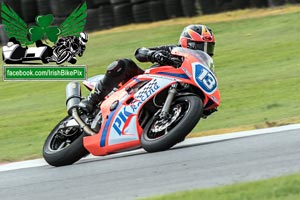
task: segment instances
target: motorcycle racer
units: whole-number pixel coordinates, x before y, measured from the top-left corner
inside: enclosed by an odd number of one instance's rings
[[[60,38],[53,47],[53,55],[51,59],[52,60],[58,62],[60,61],[58,59],[61,54],[68,49],[72,49],[72,58],[68,61],[72,64],[74,64],[77,62],[76,55],[80,56],[80,58],[83,54],[86,48],[86,46],[85,46],[88,41],[88,37],[87,33],[81,32],[79,35],[79,37],[73,36],[69,36]]]
[[[190,25],[184,28],[180,36],[179,40],[178,45],[168,45],[149,48],[142,47],[137,49],[134,54],[136,59],[141,62],[148,62],[157,63],[160,65],[171,65],[170,60],[171,52],[174,47],[180,47],[204,51],[205,52],[212,57],[214,54],[215,38],[213,33],[211,29],[205,25],[197,24],[195,25]],[[113,90],[118,84],[127,82],[131,78],[136,75],[144,73],[144,70],[137,66],[135,62],[130,59],[119,59],[111,63],[107,68],[107,70],[104,76],[95,86],[92,92],[88,96],[87,98],[82,100],[79,104],[79,108],[86,113],[90,114],[94,111],[96,106]]]

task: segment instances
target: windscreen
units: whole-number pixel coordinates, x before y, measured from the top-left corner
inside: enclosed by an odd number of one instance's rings
[[[214,71],[214,66],[212,58],[206,53],[202,51],[198,50],[189,49],[180,47],[176,47],[172,50],[172,54],[183,56],[186,56],[184,55],[188,54],[194,57],[199,60],[202,64],[209,68],[213,73]]]

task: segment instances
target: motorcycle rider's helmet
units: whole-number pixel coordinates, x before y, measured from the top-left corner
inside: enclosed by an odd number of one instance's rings
[[[81,45],[85,45],[87,43],[88,39],[88,34],[84,32],[80,32],[79,39],[79,41]]]
[[[182,32],[180,36],[179,43],[180,46],[186,48],[200,50],[206,52],[208,55],[213,56],[214,54],[215,38],[213,33],[211,29],[208,27],[204,25],[190,25],[186,27],[185,27]]]

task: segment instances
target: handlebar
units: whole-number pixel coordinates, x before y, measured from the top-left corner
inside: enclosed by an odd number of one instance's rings
[[[172,56],[168,57],[168,64],[169,64],[175,67],[175,68],[179,68],[181,66],[182,62],[183,61],[179,58],[171,55]]]

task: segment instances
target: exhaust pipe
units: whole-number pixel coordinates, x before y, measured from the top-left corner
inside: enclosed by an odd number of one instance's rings
[[[80,84],[77,82],[70,82],[66,87],[66,102],[67,110],[68,114],[72,116],[82,129],[89,135],[95,135],[96,133],[90,129],[88,125],[83,122],[78,113],[77,108],[81,100],[81,93]]]
[[[84,131],[87,134],[91,136],[96,134],[95,132],[90,129],[88,125],[83,122],[79,115],[76,107],[73,107],[72,110],[72,115],[75,120]]]
[[[67,111],[69,115],[72,115],[72,109],[75,107],[77,107],[81,100],[81,93],[80,84],[77,82],[70,82],[66,87],[66,101]]]

